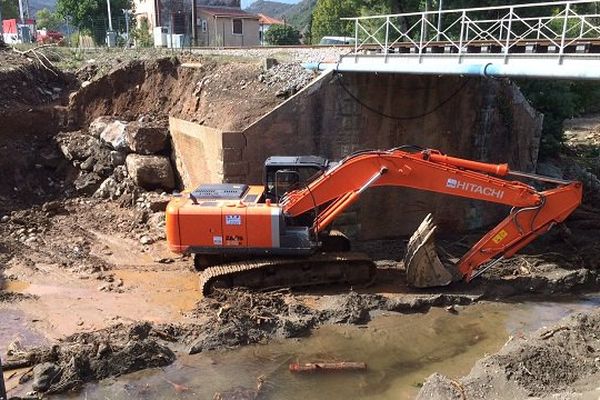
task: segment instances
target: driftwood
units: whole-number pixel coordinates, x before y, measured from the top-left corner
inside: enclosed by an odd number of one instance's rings
[[[13,370],[27,367],[31,367],[33,363],[31,359],[20,359],[16,360],[12,360],[4,361],[2,363],[2,367],[5,371],[9,371]]]
[[[367,364],[363,362],[325,362],[303,363],[298,363],[296,362],[289,365],[289,370],[292,372],[306,372],[329,371],[348,371],[367,370]]]
[[[571,329],[567,326],[559,326],[561,327],[554,328],[541,334],[540,335],[540,339],[545,340],[551,338],[555,334],[560,331],[566,330],[570,330]]]
[[[52,73],[56,76],[58,75],[56,68],[53,64],[44,53],[39,51],[44,48],[52,47],[56,47],[56,44],[45,44],[23,51],[19,50],[12,46],[12,50],[17,53],[28,58],[37,60],[41,66]]]

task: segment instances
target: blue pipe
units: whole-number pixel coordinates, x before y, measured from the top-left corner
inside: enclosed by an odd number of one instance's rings
[[[499,78],[503,77],[516,78],[533,78],[587,80],[600,80],[600,65],[595,66],[599,61],[586,61],[589,65],[566,66],[542,61],[538,64],[519,65],[518,61],[514,60],[508,64],[488,63],[484,64],[480,63],[470,64],[465,61],[454,64],[412,64],[386,63],[375,61],[367,63],[345,62],[331,63],[315,62],[302,64],[305,69],[322,71],[331,70],[345,72],[399,73],[404,74],[435,75],[456,75],[479,76]]]

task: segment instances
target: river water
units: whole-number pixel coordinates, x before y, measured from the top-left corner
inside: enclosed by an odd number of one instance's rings
[[[266,345],[255,345],[233,350],[200,354],[192,356],[180,355],[175,363],[167,368],[142,371],[122,377],[88,385],[76,397],[91,399],[212,399],[215,393],[248,392],[256,389],[258,376],[264,381],[259,399],[345,399],[362,399],[377,400],[414,398],[425,378],[436,371],[452,377],[459,377],[468,373],[476,361],[487,354],[498,351],[511,335],[520,335],[550,324],[571,313],[600,306],[600,294],[576,299],[566,299],[562,301],[534,301],[498,303],[485,302],[458,309],[458,315],[436,307],[427,313],[406,315],[378,313],[367,326],[323,326],[306,339],[287,340]],[[288,370],[289,362],[304,362],[327,361],[359,361],[368,363],[367,371],[305,374],[292,373]],[[255,397],[231,397],[239,400]]]

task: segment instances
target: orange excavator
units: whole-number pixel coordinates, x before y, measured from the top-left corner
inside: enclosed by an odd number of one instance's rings
[[[330,283],[358,284],[372,280],[376,270],[375,265],[365,254],[349,252],[349,241],[339,232],[331,229],[332,223],[370,187],[397,186],[429,191],[512,206],[509,215],[483,237],[455,264],[443,263],[437,253],[433,238],[435,229],[429,215],[410,239],[404,259],[407,282],[414,287],[442,286],[459,279],[471,280],[504,259],[510,257],[532,241],[566,219],[582,202],[582,183],[510,170],[507,164],[491,164],[447,156],[436,150],[406,145],[386,151],[364,151],[355,153],[338,162],[332,162],[316,156],[284,157],[269,157],[265,163],[264,186],[252,186],[241,184],[204,184],[193,190],[174,195],[167,208],[166,225],[168,245],[173,252],[194,254],[196,267],[201,270],[200,280],[202,293],[207,294],[215,287],[240,286],[254,288],[294,287]],[[540,191],[514,178],[527,179],[554,185],[549,189]]]

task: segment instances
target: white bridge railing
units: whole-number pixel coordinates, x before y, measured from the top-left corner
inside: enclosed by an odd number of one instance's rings
[[[522,52],[524,46],[537,43],[544,43],[544,52],[555,54],[560,63],[566,51],[572,52],[573,46],[583,42],[600,40],[600,1],[575,0],[501,6],[369,16],[343,19],[354,22],[355,54],[367,50],[375,50],[386,55],[397,52],[407,52],[423,56],[436,52],[455,53],[459,58],[466,53],[473,52],[473,47],[486,48],[486,52],[503,54],[506,60],[511,52]]]

